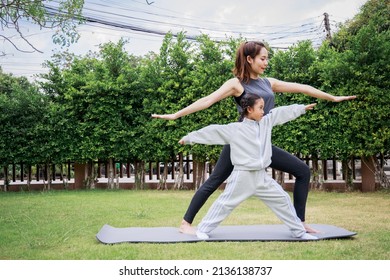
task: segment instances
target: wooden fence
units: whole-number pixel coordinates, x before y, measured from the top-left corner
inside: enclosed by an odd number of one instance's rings
[[[167,162],[149,162],[145,163],[121,162],[114,162],[113,167],[110,171],[110,163],[97,161],[86,164],[79,164],[71,162],[55,165],[38,164],[33,166],[27,166],[23,164],[13,164],[3,167],[0,171],[0,186],[3,191],[37,190],[52,189],[80,189],[92,186],[96,188],[107,188],[111,180],[114,188],[129,189],[141,188],[160,189],[180,188],[185,189],[195,189],[213,172],[213,165],[206,163],[199,164],[192,161],[191,157],[185,157],[180,160],[178,159]],[[336,159],[314,161],[308,157],[304,159],[312,170],[311,187],[334,191],[344,191],[351,189],[366,191],[375,191],[380,185],[375,175],[375,165],[368,160],[360,159],[354,159],[347,162],[342,162]],[[293,190],[294,179],[291,175],[282,173],[269,167],[266,171],[287,190]],[[386,172],[385,176],[390,177],[390,165],[381,157],[379,161],[381,168]]]

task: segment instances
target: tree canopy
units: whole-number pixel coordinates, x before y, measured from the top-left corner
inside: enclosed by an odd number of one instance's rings
[[[53,37],[53,42],[63,46],[68,45],[77,41],[79,37],[76,27],[83,21],[81,14],[84,3],[84,0],[69,0],[55,1],[51,0],[47,1],[28,1],[30,0],[14,1],[7,0],[1,1],[0,8],[0,26],[4,29],[15,31],[30,48],[24,49],[15,42],[13,36],[7,36],[0,34],[0,37],[5,39],[9,43],[13,45],[16,50],[24,52],[42,52],[34,46],[25,35],[22,26],[23,20],[29,23],[37,26],[41,29],[50,29],[55,30]]]

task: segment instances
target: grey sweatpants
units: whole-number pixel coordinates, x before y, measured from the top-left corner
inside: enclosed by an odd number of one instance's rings
[[[252,196],[256,196],[260,199],[276,214],[278,218],[286,224],[292,233],[293,237],[301,237],[306,231],[297,215],[289,195],[283,189],[272,177],[267,174],[265,170],[253,171],[233,170],[224,191],[212,205],[205,216],[197,227],[199,232],[208,234],[213,230],[242,202]]]

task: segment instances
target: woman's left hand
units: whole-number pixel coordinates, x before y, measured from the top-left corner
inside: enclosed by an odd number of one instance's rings
[[[356,96],[333,96],[332,101],[335,102],[340,102],[348,100],[352,100],[356,98]]]

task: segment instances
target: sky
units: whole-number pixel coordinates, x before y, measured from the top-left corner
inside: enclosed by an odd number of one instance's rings
[[[108,42],[117,42],[122,38],[128,39],[126,49],[129,53],[142,56],[150,52],[158,52],[161,46],[162,39],[167,32],[177,33],[184,30],[189,37],[195,37],[201,34],[208,34],[212,39],[222,40],[228,37],[237,37],[242,36],[247,39],[265,41],[275,48],[284,49],[301,40],[310,39],[315,47],[319,45],[326,35],[324,24],[324,13],[328,13],[331,30],[331,34],[337,30],[337,25],[351,19],[358,13],[360,8],[368,0],[239,0],[185,0],[85,0],[83,15],[101,23],[89,22],[78,27],[80,39],[68,48],[62,48],[52,42],[53,30],[41,30],[27,22],[22,22],[21,28],[24,35],[34,47],[43,53],[35,51],[20,39],[14,30],[5,28],[0,25],[0,34],[12,39],[13,43],[20,49],[27,52],[21,52],[17,50],[8,42],[0,37],[0,64],[4,72],[11,73],[15,76],[26,76],[31,80],[35,80],[36,74],[48,72],[41,64],[46,60],[50,60],[54,52],[69,51],[79,55],[84,55],[90,51],[97,51],[100,44]]]

